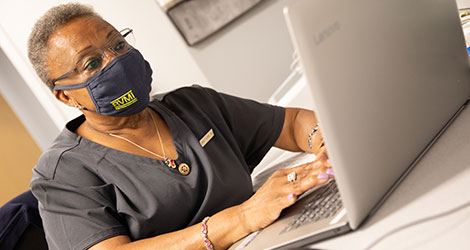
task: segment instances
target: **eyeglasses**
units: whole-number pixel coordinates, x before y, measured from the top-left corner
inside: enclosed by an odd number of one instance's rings
[[[107,57],[105,51],[106,48],[113,54],[117,56],[121,55],[125,53],[131,49],[135,43],[135,39],[133,35],[133,30],[128,28],[127,28],[110,38],[106,44],[100,48],[94,50],[82,57],[78,60],[74,69],[57,78],[51,80],[51,83],[54,84],[58,81],[66,78],[70,76],[75,73],[82,79],[86,79],[93,75],[104,67],[104,62]]]

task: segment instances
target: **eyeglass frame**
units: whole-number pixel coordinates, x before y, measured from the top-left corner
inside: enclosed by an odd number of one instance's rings
[[[124,38],[133,32],[133,29],[127,28],[126,28],[122,30],[117,34],[112,37],[112,38],[107,41],[105,45],[101,47],[96,49],[97,50],[102,50],[107,47],[109,47],[111,41],[113,41],[113,39],[119,35],[120,35]],[[68,77],[79,69],[78,68],[77,65],[74,69],[68,72],[57,78],[51,80],[50,82],[51,82],[54,86],[56,81],[62,80]],[[123,35],[122,32],[125,32]],[[124,31],[128,30],[127,31],[127,32]],[[95,51],[94,49],[93,51]]]

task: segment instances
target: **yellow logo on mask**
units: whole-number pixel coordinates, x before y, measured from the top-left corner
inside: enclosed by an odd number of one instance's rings
[[[110,104],[112,104],[116,110],[124,108],[129,106],[138,101],[137,100],[137,99],[132,92],[132,90],[131,90],[126,93],[118,98],[110,102]]]

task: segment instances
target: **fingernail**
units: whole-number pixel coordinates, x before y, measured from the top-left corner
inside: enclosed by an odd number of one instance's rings
[[[290,200],[294,199],[294,194],[292,193],[288,195],[288,199],[290,199]]]
[[[334,176],[334,172],[332,168],[328,168],[326,171],[327,174],[331,176]]]
[[[322,173],[318,174],[317,178],[320,179],[328,179],[329,178],[329,174],[325,173]]]

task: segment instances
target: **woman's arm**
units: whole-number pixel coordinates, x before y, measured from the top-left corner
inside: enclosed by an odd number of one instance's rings
[[[276,220],[283,209],[290,206],[295,203],[297,197],[312,187],[325,183],[329,179],[325,175],[327,165],[325,152],[321,151],[314,162],[309,163],[293,168],[280,170],[276,171],[254,195],[242,204],[225,209],[210,217],[207,223],[208,231],[208,237],[216,249],[226,249],[238,240],[252,232],[256,231],[267,226]],[[149,238],[131,242],[128,236],[116,236],[103,241],[90,248],[92,250],[122,250],[137,249],[141,250],[152,249],[205,249],[201,231],[202,227],[200,222],[190,227],[177,231]],[[288,182],[287,175],[292,172],[296,172],[296,181],[292,182]]]
[[[199,223],[184,229],[150,238],[140,240],[132,242],[129,237],[124,235],[113,237],[101,242],[90,248],[90,250],[121,250],[172,249],[205,249],[201,232],[202,227],[201,223]],[[207,223],[208,233],[208,237],[212,242],[216,249],[226,249],[237,240],[250,233],[243,224],[243,208],[239,205],[224,210],[210,217]]]
[[[318,154],[322,146],[323,140],[320,130],[316,131],[312,131],[317,124],[317,120],[314,112],[309,110],[297,108],[285,108],[285,116],[284,125],[280,135],[274,146],[286,150],[296,152],[301,151]],[[310,138],[310,146],[309,143],[309,136]]]

